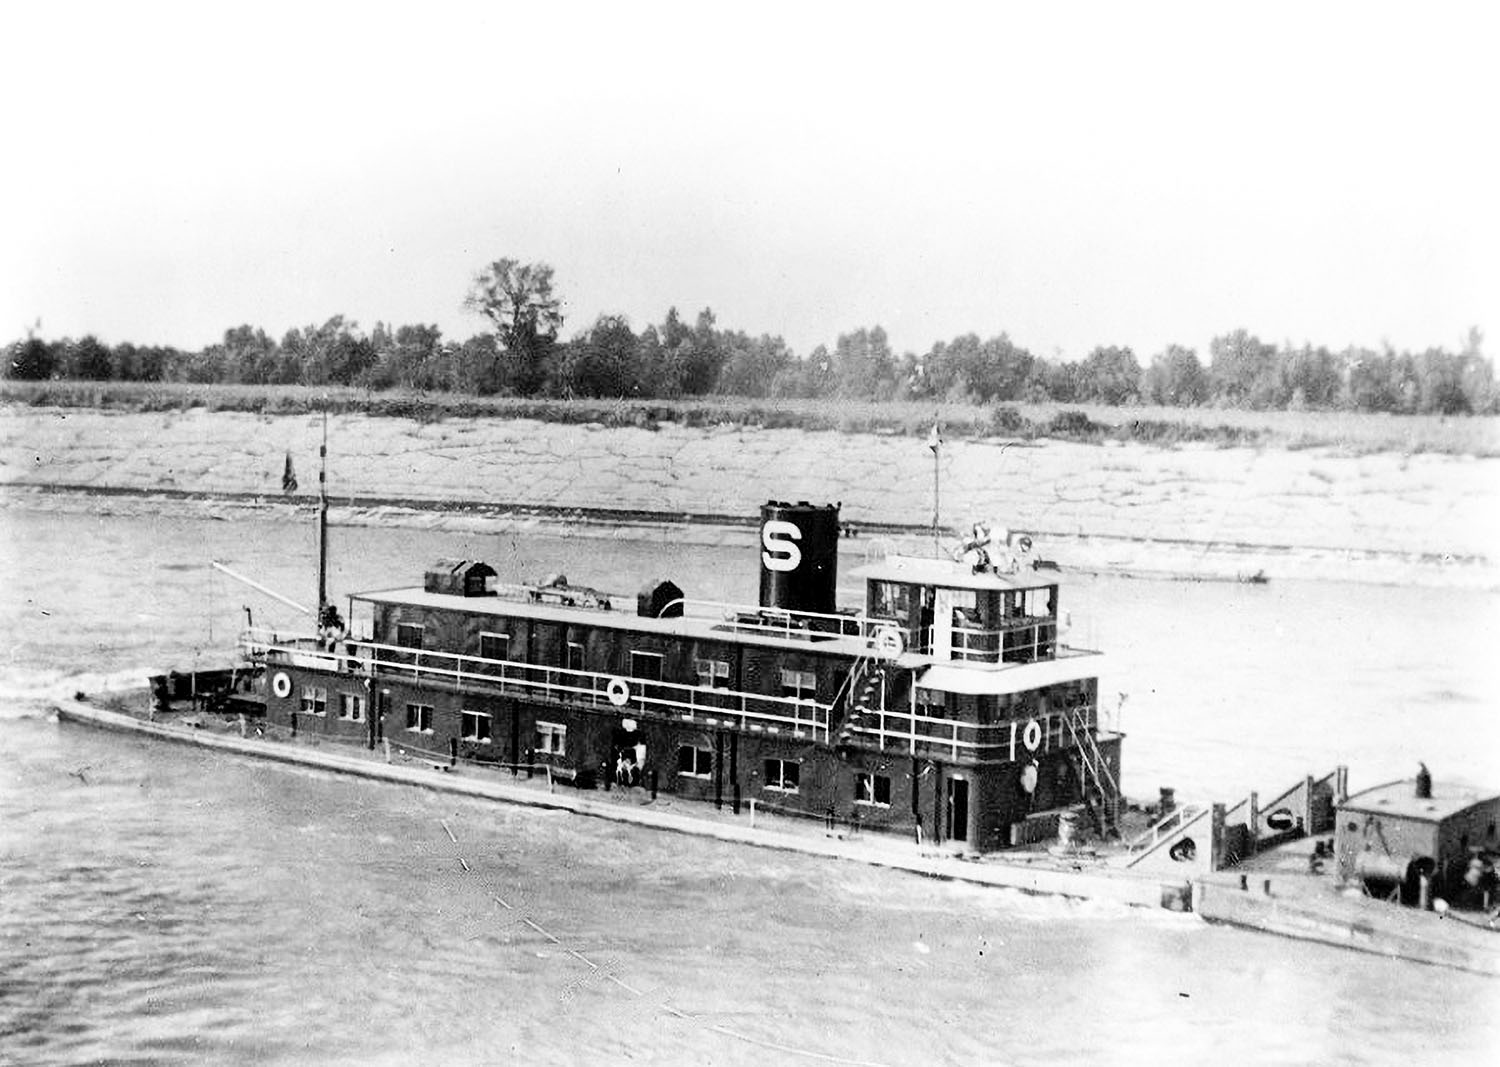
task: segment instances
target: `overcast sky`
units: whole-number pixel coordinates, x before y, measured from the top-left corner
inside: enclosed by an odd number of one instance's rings
[[[1006,333],[1039,355],[1077,358],[1097,344],[1131,344],[1143,360],[1173,341],[1205,349],[1212,335],[1243,326],[1272,341],[1456,348],[1470,325],[1500,332],[1496,5],[815,4],[662,5],[608,4],[340,6],[245,4],[210,16],[207,4],[7,5],[1,14],[0,342],[21,336],[39,318],[42,334],[199,347],[244,322],[273,333],[343,314],[362,324],[432,322],[457,339],[484,328],[461,304],[472,273],[502,255],[553,264],[572,333],[607,311],[643,327],[675,305],[689,315],[708,305],[726,327],[783,335],[799,354],[859,326],[884,325],[898,350],[919,350],[963,332]]]

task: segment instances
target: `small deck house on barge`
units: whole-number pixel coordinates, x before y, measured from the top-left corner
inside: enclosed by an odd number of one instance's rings
[[[1106,829],[1117,811],[1121,737],[1099,723],[1096,654],[1066,647],[1058,637],[1058,580],[1025,567],[893,556],[855,570],[867,590],[863,606],[840,609],[834,603],[839,537],[837,507],[772,503],[761,509],[761,603],[743,607],[686,600],[671,582],[658,582],[628,601],[554,577],[535,585],[499,585],[486,565],[443,560],[420,586],[351,596],[351,633],[332,639],[283,639],[261,632],[246,633],[246,650],[263,669],[267,719],[296,732],[521,770],[543,766],[580,786],[649,788],[738,810],[751,797],[764,809],[905,833],[966,850],[994,850],[1051,835],[1059,811],[1084,805]]]

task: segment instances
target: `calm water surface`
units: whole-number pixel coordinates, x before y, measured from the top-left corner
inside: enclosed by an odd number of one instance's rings
[[[0,621],[9,651],[0,693],[0,1062],[575,1063],[1139,1063],[1482,1063],[1500,1050],[1500,982],[1208,926],[1188,917],[980,890],[832,862],[748,850],[557,814],[511,809],[62,727],[44,714],[52,696],[211,658],[252,607],[259,621],[290,622],[287,614],[206,569],[215,556],[292,595],[310,596],[308,531],[282,523],[123,519],[11,512],[0,515]],[[1076,637],[1108,649],[1105,691],[1125,694],[1127,790],[1221,797],[1351,762],[1356,787],[1410,772],[1413,758],[1472,781],[1500,783],[1494,697],[1481,671],[1496,643],[1496,596],[1323,584],[1261,588],[1101,580],[1071,586]],[[754,599],[753,557],[646,542],[338,529],[338,592],[411,583],[430,557],[477,554],[518,578],[564,569],[573,580],[628,592],[662,575],[702,598]]]

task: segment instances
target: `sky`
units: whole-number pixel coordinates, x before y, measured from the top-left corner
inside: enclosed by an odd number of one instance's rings
[[[1471,326],[1500,332],[1500,226],[1495,5],[1266,4],[659,4],[622,4],[27,4],[0,8],[0,342],[37,333],[197,348],[243,322],[280,334],[340,314],[359,323],[434,323],[455,340],[486,329],[462,301],[475,272],[501,256],[552,264],[571,335],[607,312],[643,328],[675,305],[688,317],[709,306],[723,327],[780,335],[801,355],[859,327],[883,325],[897,351],[919,351],[963,333],[1001,334],[1047,358],[1080,358],[1098,344],[1130,345],[1144,361],[1171,342],[1206,350],[1212,336],[1243,327],[1272,342],[1459,348]]]

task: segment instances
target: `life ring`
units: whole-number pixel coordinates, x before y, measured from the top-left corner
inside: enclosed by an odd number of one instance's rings
[[[1265,819],[1266,824],[1269,829],[1276,832],[1285,832],[1291,830],[1295,825],[1295,818],[1289,808],[1283,807],[1274,810],[1267,815]]]
[[[1195,860],[1197,848],[1195,840],[1190,837],[1184,837],[1172,845],[1168,851],[1169,858],[1175,862],[1188,863]]]
[[[630,689],[628,685],[623,679],[616,677],[610,679],[606,687],[606,693],[609,701],[613,706],[624,707],[630,700]]]
[[[1042,726],[1036,719],[1028,720],[1023,732],[1023,742],[1028,751],[1035,752],[1040,747],[1042,740]]]
[[[1021,771],[1019,783],[1024,793],[1029,794],[1034,792],[1038,783],[1039,773],[1037,764],[1033,761],[1026,764]]]
[[[890,658],[898,657],[904,650],[904,641],[900,631],[892,627],[881,627],[874,632],[873,643],[875,650]]]
[[[286,672],[277,672],[272,678],[272,692],[279,698],[286,698],[291,695],[293,688],[292,680]]]

